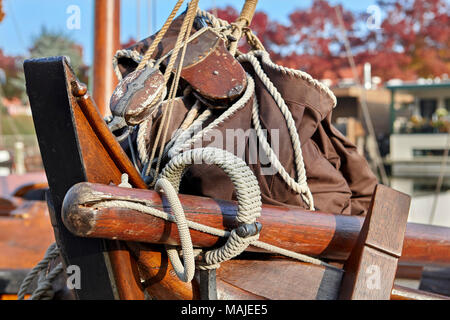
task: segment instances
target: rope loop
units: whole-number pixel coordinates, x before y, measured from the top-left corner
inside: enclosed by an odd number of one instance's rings
[[[260,216],[262,203],[258,181],[251,170],[243,160],[224,150],[216,148],[208,148],[192,149],[182,153],[173,158],[165,167],[160,175],[160,179],[167,179],[172,185],[175,190],[178,192],[181,179],[187,167],[194,164],[199,164],[203,163],[216,165],[224,171],[230,178],[236,190],[238,205],[238,212],[236,218],[236,222],[240,225],[256,225],[256,218]],[[223,247],[209,251],[205,253],[205,262],[209,265],[214,265],[233,258],[240,254],[253,242],[258,240],[260,227],[256,227],[256,231],[252,232],[253,235],[239,232],[235,229],[231,231],[229,238]]]
[[[252,53],[241,55],[237,58],[239,62],[249,62],[252,66],[256,74],[263,83],[267,90],[273,98],[280,111],[285,119],[294,152],[294,160],[297,177],[297,182],[286,171],[280,162],[277,156],[268,143],[263,134],[259,117],[259,108],[257,99],[254,96],[252,111],[252,120],[260,143],[266,154],[285,182],[295,191],[300,194],[305,203],[308,205],[310,210],[314,210],[314,200],[307,184],[306,172],[302,154],[301,143],[295,121],[289,108],[280,93],[265,72],[257,58]]]
[[[122,74],[119,69],[118,67],[119,61],[119,59],[123,58],[127,58],[132,60],[136,63],[138,64],[142,61],[142,57],[137,51],[126,49],[119,49],[115,54],[113,58],[113,68],[116,75],[119,81],[122,80]]]
[[[238,214],[236,219],[238,223],[254,223],[256,218],[260,216],[261,210],[261,196],[258,182],[252,171],[242,159],[237,157],[233,154],[224,150],[210,147],[188,150],[174,157],[165,167],[161,173],[160,177],[169,180],[178,192],[182,176],[187,167],[194,164],[212,164],[216,165],[224,171],[230,178],[236,190],[238,205]]]
[[[155,191],[164,193],[174,214],[180,238],[183,254],[184,266],[180,260],[179,255],[176,249],[168,246],[166,246],[166,250],[175,272],[180,279],[185,282],[191,282],[195,273],[195,264],[193,246],[188,225],[183,208],[179,199],[176,191],[170,182],[166,178],[161,178],[156,182]]]

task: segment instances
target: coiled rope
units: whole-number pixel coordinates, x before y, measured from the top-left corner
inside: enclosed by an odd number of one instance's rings
[[[157,192],[163,192],[167,198],[174,215],[171,221],[176,222],[180,236],[184,265],[180,261],[177,251],[173,248],[166,248],[170,260],[178,277],[185,282],[190,282],[194,275],[195,267],[193,247],[188,227],[192,227],[200,231],[209,233],[213,231],[217,235],[217,229],[206,227],[202,224],[190,223],[186,220],[182,206],[177,195],[182,176],[188,166],[198,163],[214,164],[223,170],[230,178],[236,190],[238,205],[238,212],[236,219],[237,225],[254,224],[261,213],[261,199],[259,187],[257,180],[253,173],[243,160],[224,150],[215,148],[190,149],[172,159],[164,168],[155,186]],[[223,247],[206,252],[204,256],[205,264],[202,268],[218,267],[221,262],[234,258],[241,253],[252,243],[259,238],[259,233],[248,237],[241,237],[234,228],[229,234],[229,238]],[[118,207],[136,210],[152,214],[169,221],[169,216],[159,210],[128,201],[104,201],[98,203],[93,207]],[[220,237],[227,234],[219,230]]]
[[[47,274],[47,269],[51,261],[55,259],[59,256],[59,249],[56,243],[52,243],[49,247],[46,252],[44,257],[30,272],[25,278],[22,283],[19,289],[18,296],[18,300],[23,300],[30,286],[37,276],[38,277],[37,288],[33,292],[30,299],[33,300],[51,300],[54,296],[54,292],[52,287],[52,283],[60,273],[64,270],[63,266],[61,262]]]
[[[259,241],[259,232],[248,236],[240,236],[238,231],[239,227],[230,231],[221,230],[199,223],[187,220],[182,206],[177,195],[181,179],[188,166],[199,163],[214,164],[221,168],[230,178],[236,190],[238,209],[236,220],[238,226],[254,224],[261,213],[261,199],[259,185],[256,178],[251,170],[243,160],[222,149],[208,148],[192,149],[182,153],[173,158],[162,171],[155,186],[157,192],[163,192],[167,198],[173,215],[137,202],[125,200],[105,200],[94,204],[92,208],[113,207],[134,210],[154,216],[177,224],[183,255],[184,264],[182,264],[176,249],[172,247],[166,247],[168,255],[176,274],[182,281],[187,282],[191,281],[195,272],[195,264],[194,251],[190,235],[189,228],[220,237],[228,237],[224,246],[204,253],[204,262],[196,267],[202,269],[217,268],[223,262],[231,259],[239,255],[250,245],[254,246],[301,261],[333,268],[337,268],[317,259]]]

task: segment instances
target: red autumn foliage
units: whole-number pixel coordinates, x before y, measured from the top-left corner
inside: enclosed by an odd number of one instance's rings
[[[276,62],[289,67],[306,71],[316,78],[337,80],[348,76],[349,64],[340,30],[336,12],[337,7],[342,14],[347,36],[359,71],[365,62],[370,62],[372,66],[372,75],[381,77],[383,81],[395,78],[411,80],[421,77],[435,77],[450,73],[450,6],[446,0],[379,0],[377,3],[382,13],[380,29],[370,30],[367,23],[369,16],[364,12],[355,12],[341,5],[334,6],[326,0],[313,0],[311,7],[293,10],[289,15],[287,24],[283,24],[270,18],[270,13],[257,11],[250,26]],[[18,71],[17,61],[21,57],[7,57],[0,49],[0,66],[8,76],[15,76]],[[231,6],[215,9],[220,18],[232,22],[238,18],[239,12]],[[244,51],[249,50],[245,43],[241,41],[240,50]],[[134,43],[135,39],[130,39],[122,47],[128,47]]]
[[[372,66],[372,75],[381,77],[385,81],[394,78],[412,80],[421,77],[435,77],[450,73],[450,25],[449,6],[445,0],[417,0],[377,1],[383,17],[379,29],[371,30],[368,25],[369,14],[349,11],[340,5],[334,6],[325,0],[314,0],[310,8],[296,9],[289,16],[289,23],[284,25],[270,19],[266,13],[259,11],[255,14],[251,27],[276,62],[292,68],[301,69],[320,79],[325,78],[337,81],[349,67],[336,10],[341,10],[345,29],[357,66],[369,61]],[[219,17],[230,22],[235,21],[239,12],[231,6],[216,10]],[[246,46],[241,43],[240,49],[245,51]]]
[[[5,55],[2,49],[0,49],[0,68],[4,71],[6,76],[14,76],[17,74],[18,70],[18,57],[9,56]]]
[[[376,68],[381,76],[385,78],[396,77],[406,79],[413,79],[417,77],[431,77],[440,76],[445,73],[450,74],[450,54],[448,49],[450,44],[450,5],[444,0],[399,0],[395,1],[377,1],[380,7],[387,14],[381,25],[381,32],[377,46],[378,50],[372,53],[369,60]],[[389,64],[377,55],[383,55],[391,60]],[[376,31],[371,31],[373,37]]]
[[[121,44],[121,49],[125,49],[130,47],[134,45],[135,43],[136,45],[136,40],[132,37],[130,37],[126,42],[122,43]]]

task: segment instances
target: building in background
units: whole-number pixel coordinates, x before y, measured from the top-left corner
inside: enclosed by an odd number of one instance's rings
[[[376,133],[381,156],[384,157],[389,153],[389,144],[390,126],[389,122],[390,112],[390,93],[387,89],[374,87],[370,90],[365,90],[354,85],[350,86],[342,86],[334,87],[333,91],[337,98],[337,105],[332,114],[332,121],[340,129],[342,123],[347,123],[349,119],[353,119],[362,126],[365,133],[367,133],[367,127],[362,113],[361,100],[364,95],[374,129]],[[399,93],[397,97],[398,102],[403,104],[412,103],[413,97],[409,94]],[[358,147],[360,151],[373,146],[366,145],[369,141],[363,141],[356,139],[356,143],[351,139]],[[364,140],[366,135],[359,137]],[[345,127],[350,129],[347,125]]]
[[[410,221],[421,223],[429,223],[450,226],[450,216],[449,212],[450,202],[450,166],[447,165],[448,151],[450,144],[450,81],[434,80],[421,80],[413,83],[404,83],[397,81],[390,81],[386,87],[391,91],[390,112],[390,148],[389,161],[391,165],[391,187],[413,196],[412,208],[410,214]],[[400,102],[398,97],[404,94],[413,95],[413,101],[409,103]]]

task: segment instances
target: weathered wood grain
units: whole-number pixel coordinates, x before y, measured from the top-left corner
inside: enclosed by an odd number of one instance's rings
[[[398,259],[401,256],[410,203],[410,196],[378,184],[375,190],[368,213],[356,244],[352,250],[349,258],[344,265],[345,274],[343,278],[341,290],[339,295],[340,299],[365,300],[389,300],[394,282]]]
[[[293,261],[285,259],[265,260],[243,260],[235,259],[222,264],[217,271],[217,275],[218,279],[255,295],[266,299],[285,300],[332,300],[337,299],[343,272],[343,271],[310,264]],[[218,282],[218,291],[220,291],[220,285]]]
[[[259,240],[297,252],[338,261],[346,261],[355,243],[364,220],[360,217],[339,215],[317,212],[312,212],[298,208],[263,205],[262,216],[258,219],[263,226]],[[77,200],[67,201],[64,211],[64,220],[68,228],[80,236],[93,237],[115,238],[130,241],[139,241],[153,243],[179,244],[179,236],[176,226],[155,217],[131,210],[112,208],[92,209],[76,206]],[[450,265],[450,233],[448,228],[414,224],[408,223],[406,230],[401,262],[416,265]],[[187,219],[221,229],[233,229],[237,208],[236,203],[179,194]],[[73,189],[68,193],[76,198],[78,193],[82,194],[92,192],[103,194],[107,198],[144,200],[148,206],[171,211],[158,193],[150,190],[125,189],[112,186],[87,184]],[[201,247],[211,247],[220,243],[218,238],[191,229],[191,236],[194,244]],[[68,207],[70,202],[76,205],[70,209]],[[260,249],[249,248],[255,252]],[[85,221],[78,225],[80,219]],[[86,187],[85,191],[79,190]]]

